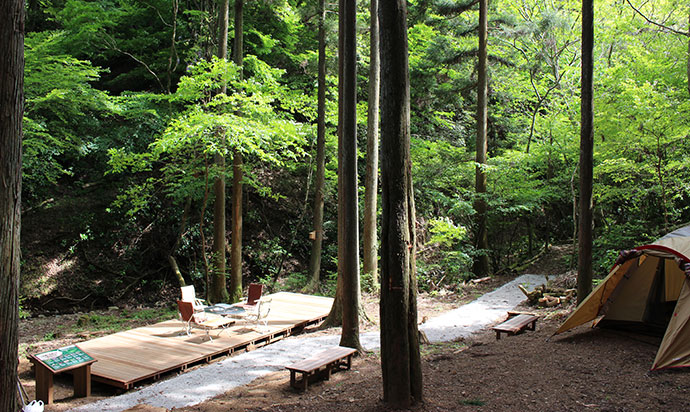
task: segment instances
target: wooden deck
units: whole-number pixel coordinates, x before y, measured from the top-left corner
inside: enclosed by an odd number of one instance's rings
[[[166,372],[185,369],[192,364],[209,361],[217,356],[228,355],[240,350],[249,350],[283,338],[308,325],[322,321],[329,313],[333,299],[322,297],[283,292],[272,295],[271,309],[267,319],[268,323],[266,328],[260,327],[261,332],[253,331],[242,319],[219,334],[220,329],[211,331],[212,342],[205,338],[205,331],[193,328],[192,336],[180,335],[185,324],[179,320],[171,320],[110,335],[77,344],[80,348],[97,360],[91,367],[92,380],[125,389],[129,389],[137,382],[151,378],[156,379]]]

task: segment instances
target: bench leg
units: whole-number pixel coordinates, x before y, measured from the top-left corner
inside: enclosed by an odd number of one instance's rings
[[[308,383],[310,374],[306,373],[303,373],[302,376],[302,390],[306,391],[308,387]]]
[[[501,332],[500,331],[496,331],[496,340],[500,340],[500,336]]]
[[[290,370],[290,383],[291,387],[296,388],[296,373],[294,370]]]

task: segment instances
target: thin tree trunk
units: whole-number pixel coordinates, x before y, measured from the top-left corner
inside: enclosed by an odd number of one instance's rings
[[[326,42],[325,23],[326,11],[325,0],[319,0],[319,22],[318,81],[317,123],[316,166],[315,191],[313,215],[313,223],[314,237],[312,241],[312,247],[309,268],[309,275],[310,281],[307,290],[312,292],[318,290],[320,279],[321,260],[323,240],[324,191],[325,187],[325,111],[326,89]]]
[[[687,67],[687,86],[688,92],[690,95],[690,8],[689,6],[688,25],[688,46]]]
[[[200,216],[199,227],[201,246],[202,261],[204,266],[205,284],[205,294],[204,296],[206,300],[210,300],[211,281],[209,265],[206,248],[207,249],[206,239],[204,232],[204,218],[209,196],[209,168],[208,159],[205,155],[204,160],[205,166],[204,179],[205,177],[204,194]]]
[[[0,331],[0,411],[18,411],[16,392],[18,357],[18,323],[20,263],[21,189],[22,146],[23,92],[24,56],[23,52],[25,7],[23,0],[0,0]]]
[[[181,220],[180,227],[174,244],[170,250],[168,254],[167,258],[176,277],[181,287],[187,285],[177,263],[176,259],[174,258],[174,254],[178,248],[182,238],[185,231],[186,226],[189,214],[191,207],[191,199],[189,196],[185,202],[183,213]]]
[[[173,73],[177,67],[179,61],[179,57],[177,53],[176,46],[177,17],[179,8],[179,0],[172,0],[172,32],[171,39],[170,52],[167,69],[167,82],[166,86],[168,95],[171,93],[171,86]],[[173,61],[175,62],[173,66]]]
[[[490,268],[488,253],[487,214],[487,203],[485,197],[487,182],[486,174],[482,166],[486,164],[487,148],[487,50],[487,0],[480,0],[479,27],[478,80],[477,115],[476,166],[476,191],[477,197],[475,204],[477,224],[476,247],[480,253],[475,258],[473,270],[476,277],[484,277],[488,275]]]
[[[215,196],[214,207],[214,230],[213,257],[215,262],[213,280],[211,290],[209,297],[212,303],[228,301],[228,292],[226,286],[226,266],[225,247],[226,239],[225,235],[226,229],[226,216],[225,211],[226,201],[225,197],[226,193],[225,170],[226,166],[225,158],[222,153],[217,153],[214,157],[214,161],[218,169],[217,175],[214,182],[214,192]],[[223,60],[227,59],[228,22],[229,4],[229,0],[223,0],[219,13],[220,19],[219,36],[218,57]],[[220,151],[225,145],[225,130],[221,129],[217,132],[221,140]],[[227,86],[223,83],[221,93],[227,93]]]
[[[414,199],[412,184],[410,150],[410,94],[407,35],[407,12],[405,0],[381,2],[379,9],[381,49],[381,71],[387,75],[382,77],[381,98],[381,136],[382,150],[381,165],[382,181],[381,294],[380,307],[381,329],[381,362],[383,383],[384,401],[394,408],[401,409],[423,400],[422,376],[416,301],[417,286],[415,261],[416,245]]]
[[[232,302],[236,302],[242,299],[242,230],[243,226],[242,217],[242,194],[243,164],[241,152],[235,149],[233,157],[233,176],[232,221],[231,254],[231,276],[230,297]]]
[[[356,108],[356,0],[339,0],[339,88],[338,179],[338,274],[342,295],[342,331],[340,345],[361,349],[359,338],[359,253],[357,159]]]
[[[668,218],[667,197],[665,184],[664,180],[663,165],[663,161],[664,155],[661,143],[661,136],[657,134],[657,146],[656,150],[657,158],[656,167],[657,175],[661,192],[661,197],[662,209],[664,221],[664,229],[667,233],[670,231],[669,227],[670,227]]]
[[[592,214],[593,204],[592,192],[593,188],[593,147],[594,143],[593,120],[593,21],[594,15],[593,0],[582,0],[582,49],[581,116],[580,167],[579,182],[580,189],[579,210],[578,258],[577,299],[580,304],[592,290],[592,264],[593,218]]]
[[[237,147],[233,153],[233,182],[232,221],[231,256],[230,298],[232,302],[238,302],[242,297],[242,231],[243,227],[242,216],[243,167],[243,158],[240,151]],[[234,7],[234,34],[233,59],[235,64],[241,68],[243,65],[243,0],[236,0]],[[240,68],[240,78],[243,72]]]
[[[379,148],[379,102],[380,64],[378,10],[378,0],[370,0],[370,16],[371,21],[370,34],[369,98],[368,106],[367,145],[367,157],[365,181],[364,219],[363,238],[363,272],[371,275],[373,284],[378,284],[377,215],[377,207]]]

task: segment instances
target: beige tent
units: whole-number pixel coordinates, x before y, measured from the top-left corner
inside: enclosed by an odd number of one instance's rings
[[[590,321],[596,326],[632,330],[664,335],[651,370],[690,366],[690,258],[690,225],[670,233],[651,244],[622,252],[609,274],[578,307],[554,334],[558,334]]]

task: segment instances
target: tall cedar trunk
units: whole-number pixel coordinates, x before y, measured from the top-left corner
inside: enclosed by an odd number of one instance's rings
[[[577,285],[578,303],[582,302],[592,290],[592,235],[593,218],[592,214],[593,166],[593,146],[594,142],[593,121],[593,21],[594,17],[593,0],[582,0],[582,52],[581,95],[581,126],[579,186],[580,191],[579,206],[578,262],[578,272]]]
[[[242,192],[243,164],[242,155],[239,150],[235,150],[233,157],[233,182],[232,215],[231,262],[231,287],[230,285],[231,301],[236,302],[242,298],[242,230],[243,226],[242,217]]]
[[[477,198],[474,205],[477,212],[476,248],[481,252],[475,259],[473,270],[476,277],[485,277],[489,272],[487,221],[487,203],[485,197],[487,182],[486,174],[482,166],[486,164],[487,148],[487,24],[487,0],[480,0],[479,27],[478,76],[477,117],[476,160],[476,190]]]
[[[24,15],[24,0],[0,0],[0,332],[0,411],[18,411],[16,392],[18,353],[18,296],[20,268],[21,179],[24,57],[23,51]]]
[[[371,275],[373,284],[378,284],[377,215],[377,207],[379,148],[379,100],[380,66],[379,43],[378,0],[370,0],[370,14],[371,18],[370,37],[370,53],[369,84],[367,154],[365,185],[363,244],[363,272]]]
[[[384,401],[394,408],[406,408],[414,403],[422,401],[423,391],[416,302],[417,289],[415,259],[416,248],[414,199],[412,185],[410,150],[410,93],[407,36],[407,12],[405,0],[383,1],[379,7],[381,50],[381,71],[387,75],[382,77],[381,98],[381,143],[382,149],[381,164],[382,186],[381,289],[380,311],[381,327],[381,359]]]
[[[361,349],[359,338],[359,251],[357,161],[356,104],[356,0],[339,0],[339,107],[338,166],[338,275],[342,280],[342,332],[340,345]]]
[[[313,228],[315,236],[312,242],[312,246],[309,270],[310,283],[307,289],[311,291],[317,291],[320,280],[320,273],[323,237],[324,194],[325,182],[325,111],[326,89],[326,56],[325,52],[326,46],[325,21],[326,13],[325,0],[319,0],[319,22],[318,81],[317,124],[316,167],[315,190],[313,216]]]
[[[235,149],[233,155],[233,178],[232,219],[231,260],[230,299],[234,302],[240,301],[242,295],[242,231],[243,227],[242,216],[243,160],[240,150]],[[243,0],[236,0],[234,8],[234,40],[233,59],[235,64],[241,68],[243,65]],[[240,70],[240,76],[242,76],[242,70]]]
[[[226,287],[226,269],[225,246],[226,240],[225,236],[226,222],[226,216],[225,212],[226,198],[225,168],[226,168],[225,158],[220,152],[214,156],[214,161],[218,169],[218,174],[214,181],[214,190],[215,198],[214,205],[213,238],[213,251],[215,263],[211,289],[209,295],[210,302],[223,302],[228,300],[228,293]],[[219,11],[219,36],[218,57],[223,60],[227,59],[228,22],[229,0],[224,0]],[[221,148],[225,146],[225,130],[221,128],[218,132],[222,141]],[[227,87],[224,83],[220,93],[227,93]]]

